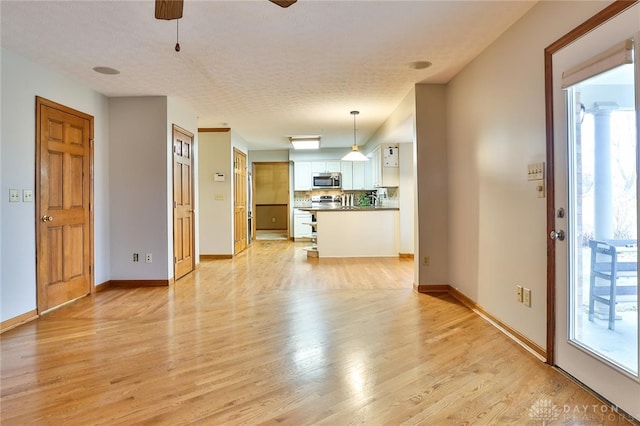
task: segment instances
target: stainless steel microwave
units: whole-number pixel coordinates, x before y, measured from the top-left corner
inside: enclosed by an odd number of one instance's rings
[[[313,188],[318,189],[329,189],[334,188],[341,189],[341,173],[335,173],[318,173],[314,174],[312,178],[313,180],[312,184]]]

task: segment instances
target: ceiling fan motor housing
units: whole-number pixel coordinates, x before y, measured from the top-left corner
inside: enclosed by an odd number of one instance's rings
[[[155,18],[158,19],[170,20],[182,18],[183,14],[183,0],[155,0]]]

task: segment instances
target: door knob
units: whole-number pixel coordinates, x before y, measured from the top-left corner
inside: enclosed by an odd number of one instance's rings
[[[565,232],[562,230],[552,230],[549,235],[549,238],[553,240],[558,240],[563,241],[565,238]]]
[[[49,222],[53,221],[53,217],[52,216],[44,215],[41,218],[42,222]]]

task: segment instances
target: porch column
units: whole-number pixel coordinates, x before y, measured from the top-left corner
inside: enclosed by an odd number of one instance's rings
[[[591,111],[594,115],[594,134],[595,138],[594,143],[594,157],[595,161],[594,168],[594,235],[595,239],[614,239],[613,207],[612,184],[611,157],[611,142],[610,138],[611,112],[616,109],[618,105],[614,102],[595,102]]]

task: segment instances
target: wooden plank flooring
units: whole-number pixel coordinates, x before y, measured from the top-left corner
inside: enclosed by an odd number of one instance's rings
[[[204,261],[196,271],[170,287],[127,289],[113,288],[61,308],[1,335],[1,388],[0,421],[2,425],[179,425],[183,424],[228,425],[278,424],[365,425],[496,425],[553,424],[628,424],[619,416],[603,416],[599,400],[527,352],[448,295],[423,295],[413,292],[413,261],[408,259],[307,259],[302,249],[305,243],[259,241],[235,259]]]

